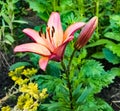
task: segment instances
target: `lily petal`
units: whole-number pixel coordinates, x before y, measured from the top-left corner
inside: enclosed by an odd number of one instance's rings
[[[41,57],[39,61],[39,65],[42,70],[45,71],[49,60],[49,57]]]
[[[60,19],[60,17],[59,13],[55,12],[51,12],[53,13],[51,14],[49,19],[48,22],[48,28],[49,26],[52,32],[52,28],[54,28],[53,40],[54,40],[55,47],[59,46],[62,42],[63,40],[63,31]]]
[[[25,44],[19,45],[14,48],[14,52],[32,52],[42,55],[47,56],[51,55],[50,51],[45,47],[39,44],[35,43],[27,43]]]
[[[83,27],[85,24],[84,22],[79,22],[75,23],[69,26],[64,33],[64,40],[68,38],[69,36],[73,35],[75,31]]]
[[[27,28],[22,31],[36,42],[41,44],[42,45],[43,45],[48,48],[48,49],[52,51],[53,49],[52,45],[49,43],[47,43],[49,42],[45,40],[47,39],[45,39],[38,34],[40,33],[32,29],[28,28]]]
[[[46,45],[46,43],[42,37],[40,37],[39,33],[36,31],[32,29],[28,28],[27,28],[23,30],[23,32],[36,42],[41,44]]]
[[[55,49],[54,54],[58,55],[56,56],[60,58],[58,60],[60,61],[63,57],[66,46],[74,37],[75,36],[71,36],[66,40],[65,40],[63,44],[62,44],[58,47]],[[54,57],[53,60],[55,60]]]

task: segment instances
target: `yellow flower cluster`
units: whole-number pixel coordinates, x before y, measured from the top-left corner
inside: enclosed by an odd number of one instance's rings
[[[44,89],[40,92],[38,89],[38,85],[35,83],[30,83],[27,85],[23,85],[20,89],[20,91],[24,94],[20,96],[19,96],[18,100],[17,107],[22,110],[33,111],[37,111],[37,107],[39,106],[38,102],[39,103],[44,100],[44,99],[48,97],[47,90],[46,88]]]
[[[11,77],[14,82],[15,80],[15,84],[21,85],[25,84],[29,81],[30,77],[31,77],[37,73],[37,69],[31,68],[32,69],[28,68],[26,70],[24,66],[22,66],[17,68],[13,71],[11,71],[8,73],[10,77]],[[23,79],[23,74],[26,78]]]
[[[19,95],[17,106],[20,110],[29,111],[37,111],[37,107],[39,106],[38,102],[36,101],[32,98],[31,97],[29,94],[24,94],[20,96]]]
[[[11,108],[8,106],[4,106],[6,107],[2,107],[1,111],[11,111]]]
[[[32,69],[26,68],[28,69],[24,69],[22,73],[24,75],[27,77],[30,77],[36,74],[37,73],[37,69],[31,68]]]
[[[36,99],[40,98],[39,97],[38,93],[39,95],[38,85],[35,83],[29,83],[27,86],[26,84],[21,87],[20,90],[21,92],[30,94],[32,96]]]
[[[23,85],[20,89],[21,92],[29,94],[29,95],[35,99],[42,101],[43,100],[47,97],[48,97],[47,90],[46,88],[44,89],[40,92],[38,88],[38,85],[35,83],[30,83],[27,85]]]
[[[42,101],[46,98],[48,97],[47,90],[46,88],[41,91],[38,88],[38,84],[35,83],[30,80],[30,78],[36,74],[37,73],[37,69],[31,68],[27,68],[26,70],[24,66],[17,68],[13,71],[11,71],[9,72],[9,76],[11,77],[14,82],[15,80],[15,84],[19,85],[19,90],[22,94],[18,97],[17,106],[16,104],[17,111],[37,111],[37,108]],[[2,110],[3,111],[11,111],[10,107],[6,106],[7,107],[3,107]]]

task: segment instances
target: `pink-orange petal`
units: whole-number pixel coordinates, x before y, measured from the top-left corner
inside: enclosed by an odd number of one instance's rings
[[[28,28],[27,28],[23,30],[23,32],[36,42],[41,44],[46,45],[46,44],[45,40],[41,37],[40,38],[39,32],[36,31],[32,29]]]
[[[53,26],[55,33],[54,31],[53,38],[55,47],[59,46],[62,42],[63,40],[63,31],[62,27],[59,13],[55,12],[51,12],[53,13],[51,14],[49,19],[48,22],[48,28],[49,26],[52,32],[52,28]]]
[[[55,49],[54,54],[56,54],[56,56],[62,59],[63,57],[66,46],[74,37],[75,36],[70,36],[68,39],[63,42],[60,46]]]
[[[41,57],[39,61],[39,65],[42,70],[45,71],[49,60],[49,57]]]
[[[35,43],[27,43],[25,44],[19,45],[14,48],[14,52],[32,52],[42,55],[47,56],[51,55],[50,51],[45,47],[39,44]]]
[[[32,29],[28,28],[27,28],[22,31],[26,34],[32,39],[36,42],[40,44],[45,46],[46,47],[50,50],[53,51],[53,47],[52,44],[51,44],[44,38],[39,35],[39,32],[36,31]],[[41,33],[41,35],[42,35],[42,34]]]
[[[64,33],[64,40],[68,38],[70,36],[74,34],[74,32],[83,27],[85,24],[84,22],[79,22],[75,23],[69,26]]]

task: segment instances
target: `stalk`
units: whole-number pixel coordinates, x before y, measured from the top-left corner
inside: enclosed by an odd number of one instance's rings
[[[84,16],[84,10],[85,12],[84,5],[84,0],[76,0],[76,1],[78,8],[79,14],[76,15],[80,15],[80,19],[83,20]]]
[[[72,99],[73,101],[72,92],[72,88],[69,76],[70,76],[70,69],[73,58],[76,51],[76,49],[73,50],[75,51],[73,51],[71,56],[70,59],[70,60],[67,67],[66,73],[67,81],[67,85],[69,89],[69,96],[71,103],[70,101],[70,106],[71,110],[73,110],[73,106]]]
[[[96,16],[99,17],[99,0],[94,1],[96,2]],[[96,29],[97,36],[96,37],[98,41],[99,38],[99,30],[98,25]]]
[[[53,0],[52,5],[53,3],[53,11],[56,11],[56,4],[57,6],[56,0]]]

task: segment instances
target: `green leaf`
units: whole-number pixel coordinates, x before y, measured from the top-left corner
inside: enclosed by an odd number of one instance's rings
[[[120,49],[120,44],[110,43],[112,44],[107,44],[105,47],[109,49],[109,50],[113,52],[113,54],[116,54],[119,58],[120,56],[120,52],[119,47]]]
[[[110,15],[110,21],[111,25],[114,24],[116,26],[120,26],[120,15]]]
[[[46,75],[37,75],[33,77],[33,80],[34,78],[37,83],[40,89],[47,88],[50,93],[56,92],[55,91],[56,87],[58,87],[61,83],[62,85],[62,80],[54,76]]]
[[[5,38],[12,43],[15,41],[13,37],[14,36],[9,35],[11,34],[7,34],[6,33]]]
[[[57,100],[58,100],[64,104],[67,104],[65,105],[69,104],[70,101],[69,96],[69,91],[68,87],[67,87],[62,84],[58,84],[60,85],[56,86],[55,90],[56,96],[55,96]]]
[[[92,57],[98,59],[103,59],[104,58],[104,54],[101,52],[97,52],[93,54],[92,53]]]
[[[106,48],[103,49],[103,53],[104,55],[106,60],[107,60],[111,63],[116,64],[120,63],[120,57],[119,57],[115,54],[111,53],[113,52]]]
[[[8,40],[4,40],[3,43],[5,43],[11,45],[13,44]]]
[[[82,105],[80,105],[78,110],[76,111],[114,111],[110,105],[108,103],[101,99],[96,97],[97,98],[92,99],[94,98],[90,98],[90,100],[81,106]]]
[[[34,67],[39,67],[38,64],[39,58],[40,60],[40,55],[33,53],[29,53],[30,60],[32,63]]]
[[[61,73],[60,66],[60,64],[59,63],[54,61],[50,61],[47,67],[46,73],[53,76],[59,77]]]
[[[15,20],[12,22],[16,23],[27,24],[29,23],[27,21],[19,20]]]
[[[86,87],[83,91],[79,98],[78,98],[76,102],[77,104],[81,104],[81,103],[85,102],[86,99],[89,95],[91,93],[92,89],[91,87]]]
[[[74,99],[76,99],[80,96],[80,92],[82,85],[83,84],[79,84],[76,88],[75,90],[74,88],[74,91],[72,93]]]
[[[86,48],[93,47],[106,44],[108,43],[112,43],[112,41],[105,39],[101,39],[93,43],[89,43],[91,44],[85,46]]]
[[[93,60],[86,60],[82,67],[81,68],[80,72],[84,74],[84,76],[90,78],[99,77],[104,71],[102,64],[100,62]]]
[[[119,76],[120,78],[120,68],[114,67],[110,70],[110,73],[113,75]]]
[[[69,58],[67,57],[70,56],[73,50],[74,50],[73,46],[73,42],[70,42],[67,46],[65,50],[65,57]]]
[[[4,13],[2,13],[2,16],[5,21],[9,26],[11,22],[8,16]]]
[[[116,32],[108,32],[104,34],[105,37],[111,39],[118,41],[120,41],[120,33]]]
[[[12,71],[10,70],[14,70],[19,67],[24,66],[31,66],[31,64],[27,62],[18,62],[16,63],[12,65],[11,65],[9,70]]]
[[[70,110],[66,110],[65,106],[60,102],[57,102],[51,101],[51,104],[41,104],[42,106],[47,108],[47,111],[68,111]]]
[[[30,8],[32,8],[35,12],[36,10],[39,14],[39,12],[43,13],[46,9],[46,8],[43,4],[36,0],[37,1],[31,0],[27,0],[28,4],[29,2]]]
[[[77,58],[82,59],[83,59],[87,56],[87,52],[86,48],[82,48],[80,51],[79,57]]]
[[[1,29],[5,29],[4,28],[9,26],[5,25],[5,22],[3,18],[2,20],[2,25]]]
[[[48,18],[49,18],[49,14],[39,12],[39,13],[36,14],[40,17],[40,18],[46,22],[47,22]]]
[[[2,39],[2,29],[0,29],[0,42]]]

